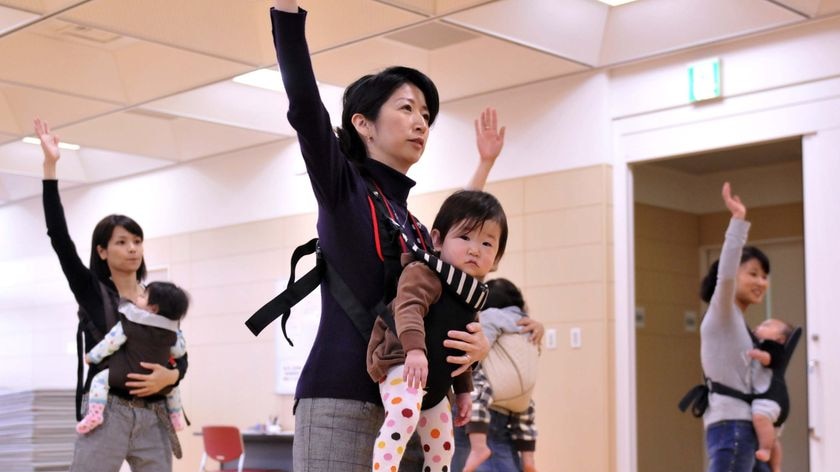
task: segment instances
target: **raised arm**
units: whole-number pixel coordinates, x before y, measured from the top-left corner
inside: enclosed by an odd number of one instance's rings
[[[504,145],[505,127],[498,128],[497,111],[493,108],[487,107],[474,122],[476,137],[476,142],[479,155],[479,163],[471,179],[464,189],[471,190],[483,190],[490,172]]]
[[[34,131],[41,141],[44,158],[43,163],[44,175],[42,199],[48,235],[52,246],[58,257],[63,272],[77,301],[88,313],[99,327],[104,330],[104,313],[102,307],[101,293],[95,276],[84,264],[79,257],[75,245],[70,237],[58,189],[57,174],[57,163],[60,158],[59,137],[51,132],[47,122],[36,117],[34,124]]]
[[[722,192],[722,197],[732,216],[726,234],[720,257],[716,286],[710,304],[709,314],[725,317],[735,316],[733,309],[735,303],[737,274],[740,263],[741,253],[746,241],[750,224],[745,220],[746,208],[737,195],[732,195],[730,186],[728,182],[723,185]]]
[[[299,9],[297,1],[275,0],[274,7],[271,12],[272,30],[278,63],[289,104],[287,116],[290,123],[297,133],[301,151],[316,198],[323,205],[330,208],[345,200],[347,190],[352,181],[349,162],[341,151],[327,111],[322,102],[313,69],[305,35],[306,11]]]

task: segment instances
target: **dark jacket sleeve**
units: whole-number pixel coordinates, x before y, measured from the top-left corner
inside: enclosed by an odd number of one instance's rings
[[[59,260],[60,265],[72,292],[77,302],[88,314],[96,326],[103,332],[107,331],[105,324],[105,316],[102,297],[96,276],[80,259],[75,246],[69,235],[62,204],[59,196],[57,180],[43,180],[43,205],[48,235],[52,246]]]
[[[351,165],[340,149],[337,137],[333,131],[329,115],[322,102],[313,70],[305,34],[306,11],[300,9],[298,13],[290,13],[278,11],[272,8],[271,15],[273,34],[279,68],[282,76],[285,90],[289,100],[288,120],[297,133],[301,150],[315,195],[321,205],[328,209],[333,209],[340,202],[344,200],[356,184]]]

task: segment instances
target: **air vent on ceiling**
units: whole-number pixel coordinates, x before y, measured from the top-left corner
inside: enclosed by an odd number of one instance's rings
[[[82,25],[70,24],[59,30],[59,34],[99,44],[108,44],[121,38],[120,35],[110,32]]]
[[[479,35],[457,27],[440,22],[431,22],[396,32],[385,36],[386,38],[416,47],[428,50],[433,50],[457,44],[479,37]]]

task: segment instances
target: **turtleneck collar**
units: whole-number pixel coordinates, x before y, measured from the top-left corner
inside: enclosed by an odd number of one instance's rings
[[[373,159],[368,158],[361,167],[374,179],[388,198],[396,202],[406,202],[408,196],[410,191],[416,183],[416,182],[404,174],[392,168]]]

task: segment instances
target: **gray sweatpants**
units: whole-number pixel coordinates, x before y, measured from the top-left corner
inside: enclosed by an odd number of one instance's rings
[[[373,447],[376,437],[384,419],[384,410],[381,406],[371,403],[353,400],[322,398],[298,399],[295,415],[295,434],[293,448],[293,464],[295,472],[370,472],[372,467]],[[423,455],[418,437],[414,434],[408,444],[407,449],[400,466],[399,472],[421,472],[423,463]]]
[[[128,462],[133,472],[172,472],[172,455],[170,442],[167,431],[151,408],[133,407],[109,395],[102,424],[89,433],[77,437],[70,472],[118,472],[124,460]],[[83,404],[83,410],[87,409],[86,400]]]

